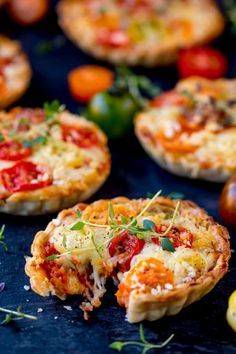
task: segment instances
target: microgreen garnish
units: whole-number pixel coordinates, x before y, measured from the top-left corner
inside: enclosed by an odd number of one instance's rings
[[[140,347],[140,349],[143,349],[141,354],[145,354],[149,351],[155,349],[160,349],[168,345],[173,338],[174,337],[174,333],[163,342],[159,344],[153,344],[147,341],[145,337],[142,324],[140,324],[139,331],[139,333],[140,341],[125,341],[127,342],[121,341],[116,341],[111,344],[110,347],[111,348],[118,351],[122,351],[122,350],[124,347],[129,346]]]
[[[147,105],[148,101],[145,97],[147,96],[151,98],[160,94],[162,90],[158,85],[154,85],[150,79],[145,76],[135,75],[131,70],[124,66],[117,67],[117,76],[115,81],[113,85],[109,90],[110,94],[118,95],[127,92],[129,93],[140,109],[144,109]]]
[[[1,245],[6,252],[8,249],[8,247],[4,240],[5,238],[4,232],[5,230],[5,225],[2,225],[2,226],[0,230],[0,247]]]
[[[225,11],[225,13],[230,24],[231,28],[231,32],[235,35],[236,35],[236,6],[234,0],[223,0],[222,4],[223,4]]]
[[[0,132],[0,143],[4,141],[5,140],[2,134]]]
[[[179,199],[180,200],[181,200],[185,198],[185,195],[183,193],[177,192],[172,192],[166,197],[173,200]]]
[[[55,100],[50,103],[46,102],[43,107],[44,108],[45,116],[46,120],[51,120],[55,119],[56,115],[64,111],[65,107],[65,105],[63,105],[57,100]]]
[[[59,48],[63,47],[65,45],[66,41],[64,36],[58,35],[60,36],[57,36],[51,40],[45,41],[43,41],[37,44],[36,49],[37,54],[44,55],[48,54]]]
[[[178,200],[170,223],[166,230],[162,233],[155,232],[155,223],[148,219],[143,219],[141,227],[138,223],[139,218],[147,211],[157,197],[160,195],[161,191],[159,191],[148,202],[138,215],[136,217],[128,219],[124,215],[119,215],[118,219],[115,218],[115,213],[111,202],[108,207],[109,220],[110,219],[109,225],[105,224],[97,224],[83,219],[80,211],[77,212],[77,216],[79,220],[69,229],[75,231],[83,230],[85,226],[95,228],[102,228],[107,230],[108,234],[108,239],[102,243],[98,245],[98,244],[92,231],[90,231],[90,238],[94,248],[82,248],[80,249],[76,248],[68,250],[61,254],[55,254],[51,255],[46,258],[47,261],[51,261],[59,258],[65,255],[69,254],[73,254],[83,252],[89,250],[96,250],[98,254],[102,257],[102,250],[104,246],[108,244],[111,240],[122,232],[126,231],[131,234],[135,235],[140,239],[159,238],[161,246],[165,250],[174,253],[175,249],[171,241],[166,236],[172,228],[176,218],[180,203]],[[64,246],[66,246],[65,241],[63,238]]]
[[[15,321],[20,320],[25,318],[33,320],[37,320],[37,317],[30,315],[28,315],[22,312],[22,306],[18,306],[16,311],[13,311],[8,309],[2,308],[0,306],[0,312],[4,312],[7,313],[4,320],[0,323],[0,325],[6,325],[13,321]]]
[[[46,136],[41,135],[32,140],[24,140],[22,143],[24,147],[32,147],[37,144],[45,145],[47,143],[48,139],[48,137]]]

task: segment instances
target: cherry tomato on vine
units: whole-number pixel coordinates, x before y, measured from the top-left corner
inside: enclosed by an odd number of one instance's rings
[[[181,51],[178,58],[177,65],[180,77],[185,78],[191,76],[198,76],[210,79],[216,79],[224,76],[227,70],[228,66],[227,61],[225,57],[221,52],[216,49],[208,47],[196,47],[194,48],[186,49]]]
[[[225,224],[232,227],[236,227],[236,176],[234,176],[226,183],[221,194],[219,202],[219,211],[221,218]]]

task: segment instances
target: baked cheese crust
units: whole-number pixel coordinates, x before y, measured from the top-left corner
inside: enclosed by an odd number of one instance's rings
[[[59,24],[71,40],[85,51],[100,59],[107,60],[114,64],[141,65],[145,66],[166,65],[172,63],[176,60],[178,52],[181,48],[186,48],[206,43],[217,37],[224,29],[224,19],[213,1],[209,0],[158,0],[132,1],[124,0],[120,1],[104,0],[61,0],[58,6]]]
[[[229,236],[227,230],[218,224],[202,209],[190,201],[179,201],[180,205],[174,220],[173,215],[178,202],[162,197],[158,197],[150,203],[150,199],[131,200],[124,197],[119,197],[111,200],[100,200],[90,204],[79,204],[73,208],[61,212],[56,219],[52,220],[45,230],[37,233],[31,247],[32,257],[28,257],[26,263],[26,272],[30,278],[31,287],[34,291],[42,296],[55,295],[63,300],[69,295],[82,295],[85,299],[82,308],[85,313],[100,305],[100,300],[106,290],[105,285],[107,278],[112,277],[118,286],[117,297],[118,303],[126,308],[128,322],[138,322],[146,319],[151,321],[156,320],[165,315],[173,315],[177,313],[184,307],[198,300],[211,290],[227,271],[230,255]],[[157,232],[162,234],[169,227],[168,233],[161,238],[171,241],[174,249],[170,250],[165,248],[158,238],[152,238],[150,232],[144,239],[125,231],[125,226],[135,219],[141,228],[151,222]],[[121,225],[119,231],[114,235],[114,224]],[[112,205],[113,215],[112,222],[110,211]],[[85,225],[80,226],[82,221]]]
[[[99,187],[103,184],[110,172],[110,157],[107,145],[107,139],[103,132],[94,124],[81,117],[72,114],[65,110],[48,116],[43,109],[15,108],[8,112],[2,111],[0,114],[0,212],[22,215],[31,215],[51,213],[73,205],[88,198],[97,191]]]
[[[178,175],[194,178],[199,178],[217,182],[223,182],[236,173],[236,80],[231,80],[221,79],[214,81],[196,77],[192,77],[179,82],[174,90],[165,93],[156,99],[155,107],[151,107],[147,111],[137,115],[135,125],[136,134],[142,145],[151,157],[161,166]]]
[[[24,94],[30,83],[31,76],[32,74],[30,65],[28,59],[23,51],[19,42],[11,40],[4,36],[0,35],[0,109],[4,108],[8,106],[16,101]]]

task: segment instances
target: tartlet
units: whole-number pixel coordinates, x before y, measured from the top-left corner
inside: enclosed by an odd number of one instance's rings
[[[26,272],[30,278],[31,287],[34,291],[42,296],[55,295],[63,300],[69,295],[81,295],[85,298],[81,306],[87,319],[88,312],[100,306],[102,297],[106,290],[105,285],[107,279],[112,277],[118,288],[116,295],[119,304],[126,308],[128,322],[138,322],[146,319],[151,321],[156,320],[165,315],[175,315],[184,307],[200,299],[211,290],[227,271],[230,255],[229,236],[227,230],[218,224],[202,209],[190,201],[176,201],[161,197],[150,199],[131,200],[124,197],[119,197],[111,200],[100,200],[90,204],[79,204],[73,208],[61,212],[56,219],[52,220],[45,230],[37,233],[31,247],[32,257],[28,257],[26,263]]]
[[[88,198],[97,191],[104,182],[109,174],[110,168],[110,157],[107,145],[107,138],[97,126],[81,117],[72,114],[60,107],[54,111],[55,105],[53,104],[45,109],[15,108],[8,112],[0,111],[0,212],[22,215],[34,215],[54,212],[73,205]]]

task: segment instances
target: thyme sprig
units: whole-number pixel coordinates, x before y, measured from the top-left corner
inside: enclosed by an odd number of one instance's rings
[[[160,349],[168,345],[173,338],[174,336],[174,334],[170,335],[165,341],[159,344],[153,344],[147,341],[145,337],[142,324],[140,324],[139,331],[139,333],[140,341],[125,341],[127,342],[121,341],[116,341],[111,344],[110,347],[111,348],[115,350],[120,351],[125,347],[128,346],[132,346],[139,347],[144,350],[142,350],[142,354],[146,354],[149,351],[155,349]]]
[[[8,247],[5,241],[4,242],[5,236],[4,232],[5,230],[5,225],[2,225],[2,226],[0,230],[0,247],[1,245],[6,252],[8,249]]]
[[[83,230],[85,226],[92,228],[99,228],[106,229],[108,233],[108,239],[100,244],[98,244],[92,231],[90,231],[90,238],[92,243],[94,247],[92,248],[80,248],[82,249],[74,248],[66,251],[66,252],[59,254],[54,254],[47,257],[46,260],[54,260],[63,256],[70,254],[75,254],[86,251],[96,250],[100,257],[102,257],[102,251],[103,247],[107,245],[111,240],[122,232],[126,231],[131,234],[135,235],[140,239],[159,238],[162,249],[173,253],[175,249],[170,239],[166,237],[169,232],[173,226],[179,209],[180,202],[178,201],[175,208],[172,219],[168,227],[163,233],[159,233],[155,231],[155,223],[148,219],[142,219],[142,227],[138,223],[139,218],[146,212],[153,203],[156,198],[162,193],[159,190],[148,202],[138,215],[134,218],[128,219],[124,216],[120,215],[118,220],[115,219],[115,213],[111,202],[108,207],[109,219],[109,225],[99,224],[84,220],[80,211],[77,211],[77,216],[79,220],[69,229],[73,231],[78,231]],[[66,241],[64,236],[63,239],[63,245],[66,246]]]
[[[33,320],[37,320],[37,317],[35,316],[29,315],[22,312],[22,306],[18,306],[16,311],[13,311],[8,309],[2,308],[0,306],[0,312],[2,312],[6,313],[5,319],[0,323],[0,325],[6,325],[13,321],[15,321],[20,320],[25,318],[28,319]]]

